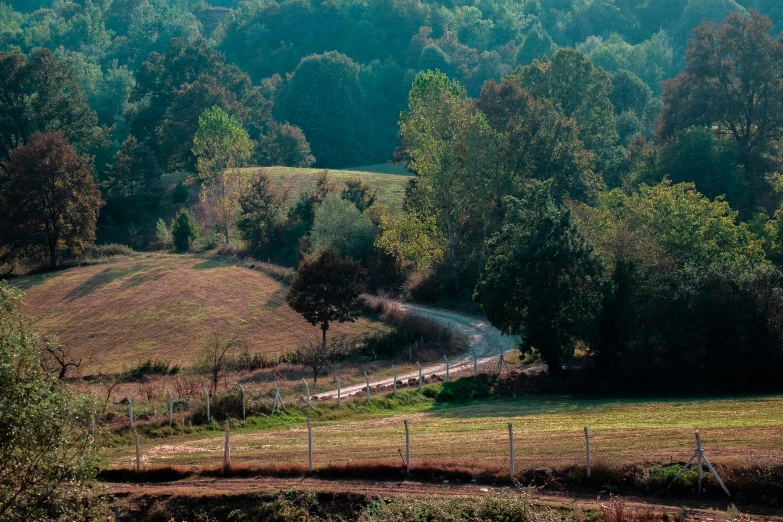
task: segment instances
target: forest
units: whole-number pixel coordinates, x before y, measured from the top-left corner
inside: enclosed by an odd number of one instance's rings
[[[483,313],[504,332],[522,334],[523,349],[541,357],[556,378],[575,352],[587,352],[600,379],[639,390],[658,390],[664,373],[668,386],[691,390],[780,389],[776,375],[783,367],[783,178],[780,171],[783,119],[783,8],[776,0],[677,0],[634,2],[623,0],[494,1],[352,0],[225,1],[117,0],[43,3],[17,0],[0,5],[0,269],[10,275],[55,267],[117,242],[139,250],[208,250],[250,256],[294,267],[307,255],[327,249],[358,261],[368,271],[371,291]],[[410,172],[402,209],[380,202],[375,191],[358,177],[338,188],[327,171],[394,161]],[[292,196],[274,187],[262,166],[322,168],[314,188]]]

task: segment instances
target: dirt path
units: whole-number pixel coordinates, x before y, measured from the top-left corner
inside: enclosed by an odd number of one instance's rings
[[[475,353],[477,366],[482,366],[498,360],[501,351],[505,352],[515,347],[519,341],[518,336],[507,336],[502,334],[484,318],[470,316],[454,312],[405,303],[393,302],[393,305],[421,317],[429,319],[449,329],[457,331],[469,340],[470,346],[468,353],[452,358],[449,362],[449,372],[456,372],[473,367]],[[422,367],[422,376],[429,377],[433,375],[445,376],[446,372],[445,362],[440,364],[432,364]],[[340,388],[343,397],[366,390],[366,384],[358,384]],[[393,377],[369,381],[371,387],[392,385],[394,381]],[[338,390],[333,390],[318,394],[318,399],[336,399]],[[398,375],[397,380],[407,381],[412,378],[418,379],[419,375],[418,371]]]
[[[160,495],[165,496],[177,495],[193,497],[263,493],[272,493],[294,489],[303,491],[364,494],[369,497],[387,498],[409,496],[422,498],[433,497],[470,497],[483,496],[510,489],[506,488],[471,484],[457,484],[425,483],[410,481],[397,482],[350,480],[324,480],[312,478],[288,478],[257,477],[253,478],[196,478],[173,482],[149,484],[106,484],[114,496]],[[624,496],[626,509],[655,512],[668,515],[670,519],[675,519],[676,515],[687,515],[688,519],[709,521],[723,520],[729,501],[711,499],[689,500],[682,499]],[[583,510],[599,509],[601,504],[609,500],[607,493],[596,496],[595,491],[569,492],[556,492],[527,489],[535,504],[551,507],[578,507]],[[740,512],[753,514],[747,520],[783,521],[783,511],[762,506],[750,505],[739,505]]]

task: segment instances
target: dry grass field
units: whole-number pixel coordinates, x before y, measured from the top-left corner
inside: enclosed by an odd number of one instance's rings
[[[201,342],[213,331],[224,329],[237,330],[247,342],[251,353],[261,352],[272,356],[293,349],[304,339],[317,338],[321,332],[291,310],[285,302],[286,285],[261,272],[214,259],[189,255],[143,254],[136,257],[115,262],[75,268],[18,279],[13,282],[25,291],[28,311],[35,319],[37,328],[43,334],[56,335],[73,349],[75,354],[85,358],[81,373],[117,372],[151,358],[158,359],[187,367],[191,364]],[[360,319],[357,323],[333,326],[329,333],[353,335],[385,328],[383,324]]]
[[[584,426],[590,426],[594,466],[687,460],[694,448],[694,430],[700,430],[707,454],[714,463],[746,466],[783,463],[783,397],[704,399],[591,399],[556,396],[530,396],[519,399],[446,407],[423,403],[393,414],[375,414],[340,420],[316,422],[313,427],[315,467],[367,461],[399,463],[398,449],[404,448],[403,418],[410,422],[412,459],[414,463],[456,463],[474,462],[477,468],[505,467],[508,457],[508,422],[514,423],[517,465],[521,468],[582,464],[584,457]],[[303,465],[307,463],[307,434],[304,425],[288,425],[255,431],[250,427],[236,429],[232,441],[232,463],[278,465]],[[207,436],[203,433],[186,437],[174,437],[164,440],[144,440],[142,444],[143,461],[147,465],[177,464],[207,466],[219,464],[223,449],[222,435]],[[109,466],[129,466],[133,460],[132,446],[106,449],[103,461]]]

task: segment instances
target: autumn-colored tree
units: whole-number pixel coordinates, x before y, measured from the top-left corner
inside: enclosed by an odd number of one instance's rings
[[[377,198],[377,194],[375,190],[365,183],[358,179],[350,179],[345,182],[345,187],[340,195],[342,199],[352,202],[360,212],[364,212],[368,208],[374,204]]]
[[[671,138],[679,131],[692,126],[710,127],[734,142],[750,188],[749,197],[745,208],[753,210],[762,205],[772,207],[769,197],[771,191],[766,177],[778,163],[776,143],[783,138],[783,40],[773,38],[769,33],[772,28],[771,20],[755,11],[750,11],[748,16],[738,13],[731,14],[718,28],[713,24],[704,24],[696,29],[688,46],[685,70],[675,78],[664,83],[663,93],[664,109],[660,122],[659,137],[663,139]]]
[[[60,252],[65,250],[77,256],[93,245],[98,212],[103,203],[99,192],[93,180],[91,159],[80,155],[74,150],[62,132],[47,133],[35,132],[26,144],[12,151],[0,174],[0,240],[8,257],[18,258],[24,256],[41,257],[47,253],[50,268],[56,268]]]
[[[215,106],[204,111],[199,120],[199,127],[193,142],[193,152],[197,157],[197,165],[199,176],[203,183],[203,188],[200,196],[202,203],[206,205],[216,224],[222,229],[226,243],[230,242],[230,230],[236,220],[239,207],[239,200],[247,185],[246,181],[240,170],[252,154],[253,144],[246,131],[238,121],[219,107]]]
[[[355,322],[361,311],[363,302],[361,295],[366,290],[367,272],[360,264],[350,259],[343,258],[334,251],[322,250],[309,257],[303,259],[291,284],[286,298],[290,307],[305,318],[311,325],[319,325],[322,331],[322,348],[326,351],[326,333],[331,323]]]

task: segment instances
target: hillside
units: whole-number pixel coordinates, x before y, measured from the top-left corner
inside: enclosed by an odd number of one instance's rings
[[[14,282],[25,291],[28,311],[36,320],[38,331],[56,335],[85,360],[82,367],[83,373],[119,371],[152,357],[188,367],[196,355],[200,342],[214,330],[225,328],[237,329],[248,343],[251,353],[278,354],[295,348],[301,340],[319,337],[319,330],[307,323],[285,304],[285,284],[261,272],[213,259],[188,255],[145,254],[136,258],[27,277]],[[334,325],[329,335],[343,334],[354,335],[383,328],[382,324],[361,319],[356,324]]]
[[[345,182],[351,179],[358,179],[372,187],[378,193],[378,201],[387,204],[396,209],[401,209],[407,183],[412,178],[406,175],[354,170],[328,170],[329,179],[340,191],[344,186]],[[310,191],[315,186],[318,173],[323,169],[279,167],[264,167],[277,191],[288,190],[287,204],[292,205],[301,192]],[[245,171],[255,171],[259,168],[252,168]]]

